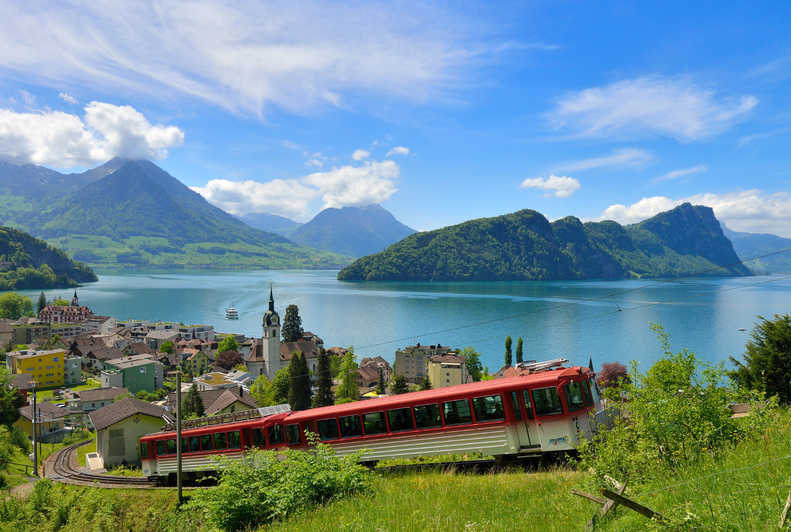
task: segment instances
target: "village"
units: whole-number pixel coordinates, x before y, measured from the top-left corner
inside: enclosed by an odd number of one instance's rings
[[[126,319],[97,315],[87,306],[81,305],[76,290],[70,303],[40,301],[37,316],[0,321],[0,345],[5,347],[5,364],[11,376],[11,384],[24,398],[15,426],[40,446],[94,438],[81,455],[81,464],[87,471],[100,472],[139,467],[138,440],[143,435],[158,431],[175,420],[176,411],[176,373],[181,383],[182,413],[187,418],[220,416],[289,402],[289,387],[300,381],[289,377],[289,366],[294,356],[300,357],[309,371],[308,397],[314,396],[314,406],[326,406],[328,394],[323,392],[324,404],[317,404],[321,359],[325,358],[332,378],[328,404],[380,397],[419,389],[442,388],[482,379],[478,354],[469,349],[461,352],[445,345],[412,345],[396,350],[394,368],[382,356],[368,357],[356,362],[353,348],[327,347],[319,335],[303,330],[296,305],[289,305],[283,321],[275,310],[274,295],[270,288],[269,308],[263,316],[261,337],[216,331],[213,325]],[[516,370],[508,365],[495,376],[514,374]]]

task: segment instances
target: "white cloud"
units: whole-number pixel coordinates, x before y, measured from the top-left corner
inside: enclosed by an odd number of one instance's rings
[[[311,154],[305,153],[304,155],[308,157],[305,163],[306,166],[316,168],[322,168],[328,159],[320,152],[316,152]]]
[[[364,92],[421,102],[448,95],[465,78],[468,70],[507,50],[486,35],[480,24],[471,24],[449,9],[434,3],[418,3],[407,7],[381,2],[328,3],[315,0],[295,3],[284,0],[265,2],[182,2],[175,0],[121,2],[98,0],[91,2],[6,2],[0,9],[0,63],[2,70],[24,81],[58,87],[80,85],[150,94],[159,97],[170,92],[195,97],[232,111],[260,115],[270,104],[294,112],[306,112],[315,107],[344,105],[348,95]]]
[[[589,170],[604,167],[636,167],[643,166],[654,160],[654,156],[647,151],[635,148],[616,149],[609,155],[601,156],[564,163],[557,167],[557,171],[573,172]]]
[[[378,162],[367,162],[360,166],[344,166],[327,171],[311,174],[302,179],[305,183],[317,188],[326,207],[358,206],[379,203],[387,199],[397,191],[395,181],[399,176],[400,169],[397,164],[389,160]]]
[[[60,92],[58,96],[60,99],[68,103],[73,104],[77,104],[79,103],[77,99],[73,96],[69,94],[64,92]]]
[[[19,92],[25,105],[29,107],[35,105],[36,101],[36,96],[25,90],[20,90]]]
[[[391,149],[387,152],[386,157],[389,157],[393,155],[400,155],[404,156],[409,155],[410,151],[409,148],[401,146],[396,146]]]
[[[658,77],[643,77],[570,93],[559,99],[554,110],[547,115],[556,128],[569,131],[573,135],[583,137],[642,137],[650,135],[661,135],[673,137],[681,141],[693,141],[712,136],[725,130],[744,117],[759,102],[754,96],[742,96],[738,100],[717,98],[713,91],[703,89],[686,80]]]
[[[369,158],[371,154],[368,150],[360,149],[358,149],[353,152],[352,156],[353,160],[358,161],[364,160]]]
[[[791,238],[791,195],[785,192],[779,192],[771,194],[758,189],[720,194],[708,193],[699,194],[679,199],[673,199],[663,196],[648,197],[628,206],[620,204],[610,205],[602,214],[601,219],[609,219],[624,223],[634,223],[670,209],[685,202],[712,207],[719,220],[724,221],[729,228],[738,231],[771,233]]]
[[[41,165],[48,165],[62,168],[103,162],[116,156],[135,158],[163,158],[167,156],[167,149],[183,143],[184,133],[175,126],[152,125],[142,114],[130,106],[120,106],[99,102],[91,102],[86,106],[84,120],[78,116],[58,111],[20,113],[0,108],[0,159],[19,164],[31,163]]]
[[[707,165],[699,164],[692,167],[681,169],[674,170],[666,173],[654,179],[654,182],[659,182],[664,181],[675,180],[687,176],[707,171]]]
[[[580,184],[578,180],[567,176],[557,176],[553,174],[546,178],[529,178],[524,180],[521,184],[521,188],[535,188],[550,191],[544,196],[549,197],[554,196],[560,198],[570,197],[576,190],[580,188]]]
[[[233,214],[259,213],[263,212],[301,219],[306,217],[309,203],[317,194],[316,190],[306,186],[295,180],[287,180],[277,179],[263,183],[251,180],[238,182],[221,179],[210,180],[204,187],[190,187],[196,192],[200,194],[208,201]]]

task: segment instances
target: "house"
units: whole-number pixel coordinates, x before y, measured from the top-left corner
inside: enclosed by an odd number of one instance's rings
[[[148,332],[145,338],[145,342],[150,348],[158,351],[162,344],[166,342],[172,342],[175,344],[179,338],[179,334],[177,330],[169,329],[156,329]]]
[[[90,335],[82,335],[75,338],[71,344],[69,352],[71,356],[80,356],[82,359],[83,368],[88,369],[102,370],[106,361],[123,357],[123,351],[114,347],[107,346],[105,343]]]
[[[228,379],[225,373],[214,371],[194,378],[193,383],[197,386],[198,391],[217,390],[236,386],[237,385]]]
[[[12,344],[17,345],[28,345],[36,343],[44,342],[49,339],[51,327],[49,323],[43,322],[33,319],[31,321],[21,320],[12,326],[13,330]]]
[[[213,340],[215,335],[214,327],[210,325],[180,325],[178,328],[178,332],[181,338],[190,339]]]
[[[257,404],[251,394],[238,386],[232,388],[198,391],[203,403],[206,414],[210,416],[225,413],[249,410],[257,408]],[[176,403],[176,392],[171,392],[167,397],[167,409],[170,414],[175,415]],[[186,392],[182,392],[182,402],[184,399]]]
[[[0,319],[0,349],[5,349],[5,347],[11,344],[14,334],[14,329],[13,325],[15,322],[11,320],[5,319]]]
[[[59,323],[51,323],[50,326],[49,333],[50,337],[58,336],[60,338],[65,338],[74,337],[84,333],[85,329],[83,323],[79,322],[75,323],[65,322]]]
[[[208,371],[210,362],[207,354],[197,349],[191,349],[183,351],[191,351],[188,356],[184,359],[182,364],[185,370],[189,372],[193,375],[200,375]]]
[[[64,384],[64,367],[66,355],[66,351],[61,349],[43,351],[27,350],[6,353],[6,364],[9,371],[14,374],[23,373],[31,374],[41,388],[60,386]]]
[[[302,352],[310,371],[315,374],[317,370],[319,356],[324,347],[324,343],[322,339],[316,335],[310,332],[304,332],[302,337],[293,342],[281,342],[280,349],[280,354],[281,364],[284,366],[288,364],[294,352],[298,351]]]
[[[253,376],[248,372],[240,370],[234,370],[226,374],[226,378],[233,383],[246,389],[249,389],[253,382]]]
[[[377,386],[379,382],[379,370],[375,367],[370,365],[368,366],[361,366],[357,368],[358,378],[358,386],[362,388],[372,388]]]
[[[46,305],[38,314],[38,320],[49,323],[72,323],[85,321],[93,317],[93,313],[87,306],[76,306],[74,305],[64,306]]]
[[[13,375],[10,381],[10,386],[16,389],[21,392],[27,392],[32,389],[32,384],[33,376],[30,374],[24,374],[19,374]]]
[[[75,396],[68,401],[69,408],[73,410],[78,410],[86,413],[96,410],[113,403],[116,398],[129,392],[126,388],[116,387],[110,388],[99,388],[75,392]]]
[[[465,357],[454,354],[446,354],[442,355],[434,355],[429,360],[427,368],[427,374],[433,388],[439,388],[461,384],[469,382],[469,377],[466,368],[466,361]]]
[[[380,356],[374,357],[366,357],[361,360],[359,364],[359,368],[368,367],[373,367],[378,374],[381,368],[383,378],[385,383],[390,381],[392,374],[392,369],[389,363],[385,359]]]
[[[104,364],[105,368],[99,376],[103,387],[126,387],[132,395],[142,391],[152,392],[162,386],[164,375],[163,365],[155,359],[153,355],[144,354],[108,360]]]
[[[166,421],[164,409],[146,402],[131,398],[127,398],[104,407],[89,414],[90,420],[96,431],[96,448],[105,468],[125,463],[139,463],[138,441],[141,436],[160,430]]]
[[[50,442],[61,441],[65,435],[65,409],[57,407],[50,403],[43,401],[37,404],[37,420],[36,420],[38,439],[43,442]],[[33,431],[33,419],[32,404],[19,408],[20,417],[13,425],[21,430],[32,439]]]
[[[83,321],[83,324],[86,331],[96,332],[100,334],[108,334],[117,328],[117,320],[110,316],[104,316],[92,315]]]
[[[418,383],[423,380],[426,374],[429,358],[436,355],[442,355],[452,352],[452,348],[439,345],[441,344],[424,346],[419,343],[413,346],[408,346],[402,349],[397,350],[395,354],[395,374],[404,376],[405,380],[412,383]]]
[[[82,357],[76,356],[66,356],[64,367],[64,384],[67,386],[71,386],[80,384],[82,380]]]

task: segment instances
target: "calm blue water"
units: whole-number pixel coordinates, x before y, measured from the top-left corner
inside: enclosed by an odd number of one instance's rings
[[[336,281],[334,271],[201,272],[119,273],[100,275],[100,280],[79,289],[80,301],[99,313],[117,317],[213,324],[218,331],[260,335],[260,322],[267,305],[270,282],[274,287],[276,306],[282,317],[287,304],[298,304],[305,328],[323,337],[327,346],[354,346],[358,356],[379,354],[392,362],[396,348],[417,342],[475,347],[482,355],[482,360],[493,372],[502,365],[504,336],[525,337],[525,359],[546,359],[561,356],[585,365],[591,355],[597,367],[604,362],[637,360],[646,365],[661,356],[658,342],[648,326],[653,322],[662,324],[670,334],[674,350],[685,346],[708,361],[727,360],[729,355],[740,355],[757,316],[791,312],[791,279],[785,276],[673,281],[440,283],[353,283]],[[225,321],[224,308],[235,305],[241,314],[239,321]],[[50,290],[46,296],[72,298],[69,290]],[[25,292],[35,300],[38,291]]]

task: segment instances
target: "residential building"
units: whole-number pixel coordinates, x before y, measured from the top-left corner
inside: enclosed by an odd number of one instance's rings
[[[465,357],[454,354],[445,354],[443,355],[434,355],[429,360],[427,368],[427,374],[433,388],[439,388],[467,383],[469,379],[466,368],[466,361]]]
[[[253,382],[253,376],[248,372],[240,370],[234,370],[226,374],[226,378],[233,383],[245,389],[249,389]]]
[[[419,383],[425,377],[429,358],[436,355],[446,354],[453,351],[450,347],[439,345],[428,345],[424,346],[419,343],[413,346],[408,346],[402,349],[397,350],[395,354],[395,366],[394,370],[396,375],[404,375],[406,382]]]
[[[27,350],[11,352],[6,355],[6,365],[10,372],[15,374],[22,373],[30,374],[37,381],[39,389],[64,385],[64,360],[66,356],[66,351],[62,349],[55,350],[41,351]]]
[[[140,391],[152,392],[161,386],[164,376],[163,365],[154,359],[153,355],[143,354],[109,360],[104,363],[105,368],[99,376],[103,387],[126,387],[130,393],[135,394]]]
[[[175,343],[179,338],[179,334],[177,330],[169,329],[160,329],[150,330],[145,337],[145,342],[150,348],[158,351],[162,344],[169,341]]]
[[[15,345],[28,345],[38,343],[42,343],[49,339],[51,327],[49,323],[34,320],[32,321],[21,321],[13,325],[13,336],[12,343]]]
[[[50,337],[57,335],[61,338],[71,337],[75,337],[86,332],[83,323],[75,323],[65,322],[63,323],[54,323],[50,324],[49,333]]]
[[[95,332],[101,334],[110,334],[117,326],[117,320],[110,316],[103,316],[93,315],[84,320],[83,324],[86,331]]]
[[[82,379],[82,358],[77,356],[66,356],[64,367],[64,384],[67,386],[72,386],[80,384]]]
[[[100,340],[93,336],[89,335],[82,335],[75,338],[70,347],[70,355],[82,357],[83,368],[92,368],[98,370],[102,370],[106,361],[123,357],[124,353],[123,351],[114,347],[110,347]]]
[[[12,326],[16,323],[12,320],[4,319],[0,319],[0,349],[5,349],[5,347],[12,343],[12,340],[14,336],[14,326]]]
[[[184,370],[189,372],[193,375],[201,375],[208,371],[210,363],[208,355],[200,350],[192,349],[188,356],[184,359],[183,364]]]
[[[38,320],[50,323],[69,323],[82,322],[94,316],[93,313],[87,306],[64,306],[46,305],[38,314]]]
[[[193,382],[197,387],[199,391],[216,390],[228,388],[237,386],[236,384],[229,379],[228,379],[226,374],[221,372],[211,372],[194,378]]]
[[[203,403],[206,414],[210,416],[225,413],[256,409],[257,405],[254,398],[245,389],[238,387],[199,391],[199,394]],[[167,410],[171,415],[175,415],[176,400],[176,396],[175,392],[171,392],[167,398]],[[182,392],[182,400],[184,400],[186,392]]]
[[[130,390],[120,387],[112,387],[108,388],[99,388],[75,392],[73,398],[68,400],[68,405],[70,409],[77,410],[84,412],[90,412],[96,410],[113,403],[117,397],[128,394]]]
[[[52,442],[61,441],[65,435],[65,422],[66,412],[64,408],[60,408],[50,403],[42,401],[38,403],[36,411],[37,415],[36,423],[37,427],[37,439],[43,442]],[[19,409],[20,416],[14,424],[14,426],[21,430],[32,439],[33,431],[33,420],[32,405],[26,405]]]
[[[318,365],[318,359],[321,352],[324,348],[324,344],[322,339],[316,335],[310,332],[304,332],[302,337],[293,342],[281,342],[280,347],[280,356],[282,366],[286,366],[290,361],[293,353],[297,351],[302,352],[310,371],[315,375]]]
[[[383,376],[385,382],[389,382],[392,375],[392,369],[389,363],[385,359],[380,356],[374,357],[365,357],[359,362],[359,367],[373,367],[378,373],[381,368]]]
[[[131,398],[127,398],[104,407],[89,414],[90,420],[96,431],[96,448],[105,468],[125,463],[130,464],[139,462],[138,441],[141,436],[160,430],[166,421],[164,409],[146,402]]]
[[[181,338],[186,339],[199,339],[209,341],[214,339],[215,334],[214,327],[210,325],[180,325],[178,328],[178,332]]]
[[[360,366],[357,371],[358,375],[358,386],[362,388],[372,388],[377,386],[379,382],[379,373],[377,368],[369,365],[370,366]]]

